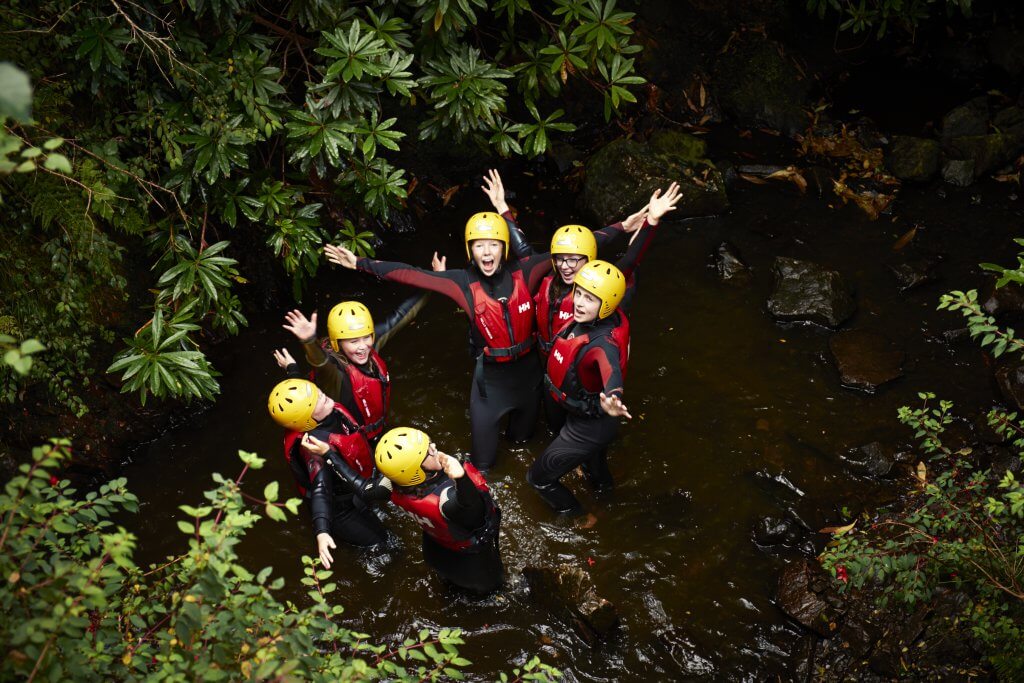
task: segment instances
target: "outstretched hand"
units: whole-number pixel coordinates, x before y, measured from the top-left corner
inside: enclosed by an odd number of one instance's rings
[[[316,332],[317,313],[315,311],[308,320],[305,315],[297,308],[285,314],[286,324],[281,327],[291,332],[300,341],[305,342],[315,338]]]
[[[435,251],[432,258],[431,265],[433,272],[445,272],[446,268],[446,256],[439,257],[437,251]]]
[[[287,369],[288,366],[297,362],[286,348],[281,348],[283,349],[273,351],[273,355],[278,365],[281,369]]]
[[[645,205],[639,210],[632,214],[622,221],[624,232],[629,233],[633,233],[639,230],[648,216],[649,210],[649,205]]]
[[[333,561],[333,557],[329,549],[335,549],[336,545],[331,535],[325,532],[317,534],[316,539],[318,550],[318,554],[325,569],[329,569]]]
[[[499,173],[494,169],[490,169],[484,176],[482,189],[489,199],[496,212],[500,214],[507,212],[509,208],[505,200],[505,193]]]
[[[324,247],[324,252],[330,262],[344,267],[348,269],[356,269],[357,256],[353,252],[343,246],[326,244]]]
[[[633,419],[626,407],[618,396],[614,394],[608,395],[602,392],[600,395],[600,408],[607,414],[614,417],[625,417],[628,419]]]
[[[661,189],[656,189],[652,195],[648,205],[649,209],[648,222],[652,225],[657,225],[661,218],[668,212],[676,209],[676,205],[681,198],[681,194],[678,182],[672,182],[663,195],[661,193]]]

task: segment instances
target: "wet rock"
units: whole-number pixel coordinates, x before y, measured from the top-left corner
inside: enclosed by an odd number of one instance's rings
[[[548,155],[549,159],[554,163],[559,173],[564,174],[573,168],[574,164],[582,160],[585,156],[581,150],[561,140],[557,140],[552,142],[549,148]]]
[[[884,477],[891,472],[895,463],[895,459],[890,449],[877,442],[873,442],[850,450],[840,456],[841,460],[852,470],[860,474],[873,477]]]
[[[743,261],[737,248],[729,242],[724,242],[719,245],[714,253],[714,263],[718,276],[721,281],[733,284],[744,284],[750,281],[752,273],[748,265]]]
[[[773,263],[774,289],[767,303],[769,313],[777,319],[784,321],[806,321],[836,329],[856,311],[856,305],[848,287],[838,272],[829,270],[815,263],[786,257],[777,257]]]
[[[723,111],[741,125],[756,127],[766,126],[791,136],[804,131],[809,121],[804,109],[808,101],[808,90],[798,71],[782,53],[778,46],[770,42],[749,40],[735,43],[735,49],[717,57],[712,83],[716,86],[715,93]]]
[[[780,576],[777,593],[777,604],[791,618],[804,627],[824,637],[831,637],[837,626],[837,621],[843,614],[843,601],[829,589],[830,579],[817,564],[807,560],[801,560],[788,565]]]
[[[678,672],[689,676],[706,678],[715,676],[716,668],[712,662],[700,655],[701,648],[695,644],[692,639],[675,626],[671,625],[658,629],[655,633],[655,642],[657,647],[668,655],[679,668]]]
[[[1019,410],[1024,410],[1024,363],[1012,363],[1001,367],[995,371],[995,377],[999,391],[1012,408]]]
[[[916,258],[887,264],[887,267],[897,280],[899,291],[903,292],[936,281],[938,278],[934,271],[936,265],[934,260],[926,258]]]
[[[618,623],[619,617],[613,604],[598,595],[590,575],[583,569],[564,564],[557,567],[525,567],[522,571],[529,585],[531,597],[542,605],[572,622],[581,636],[590,644],[595,644],[609,635]]]
[[[946,155],[952,159],[973,160],[976,177],[996,170],[1014,160],[1019,153],[1024,147],[1024,140],[1018,135],[1011,133],[990,133],[992,134],[955,137],[950,140]]]
[[[988,133],[988,123],[990,115],[987,96],[983,95],[975,98],[953,109],[944,116],[942,124],[942,135],[945,142],[957,137],[968,136],[980,136]]]
[[[985,299],[982,308],[987,314],[1000,319],[1005,322],[1009,319],[1018,320],[1024,317],[1024,287],[1015,283],[1008,283],[1001,287],[996,287],[996,280],[989,282],[988,295]]]
[[[838,333],[829,339],[829,348],[840,375],[840,380],[844,386],[871,392],[876,391],[880,386],[901,376],[905,354],[894,346],[891,340],[878,333],[866,330],[851,330]]]
[[[1024,72],[1024,33],[1014,31],[1005,26],[1000,26],[994,30],[989,42],[989,55],[992,62],[1003,69],[1011,76],[1015,77]]]
[[[975,164],[973,159],[948,159],[943,163],[941,176],[944,181],[950,184],[960,187],[966,187],[973,183],[975,174]]]
[[[760,519],[755,523],[751,533],[751,537],[755,544],[762,547],[767,547],[779,545],[794,546],[798,544],[802,536],[802,530],[797,524],[790,520],[768,516]]]
[[[938,141],[926,138],[903,136],[895,136],[893,144],[885,160],[886,166],[895,177],[905,181],[923,182],[931,179],[939,169],[940,147]]]
[[[992,124],[995,129],[1000,132],[1020,134],[1024,131],[1024,108],[1016,106],[1011,106],[1003,109],[996,113],[992,120]]]
[[[666,187],[673,181],[679,181],[682,195],[678,210],[669,215],[674,218],[717,215],[729,208],[723,176],[709,161],[701,156],[689,156],[703,153],[703,143],[697,145],[685,134],[668,132],[652,137],[652,143],[645,144],[630,140],[622,139],[611,142],[591,157],[586,164],[586,178],[581,200],[584,209],[604,225],[620,219],[646,204],[653,190]]]

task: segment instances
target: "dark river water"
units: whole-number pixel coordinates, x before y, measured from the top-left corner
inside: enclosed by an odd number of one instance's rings
[[[447,591],[422,560],[418,529],[392,509],[382,512],[398,540],[386,554],[338,548],[336,577],[349,626],[388,641],[425,627],[458,627],[465,630],[470,671],[487,680],[537,654],[572,680],[603,681],[700,677],[756,679],[788,671],[790,650],[801,634],[772,601],[783,565],[799,556],[799,549],[760,550],[750,538],[755,521],[792,510],[813,526],[848,522],[842,513],[876,507],[912,485],[904,475],[879,484],[846,471],[837,454],[867,442],[907,443],[911,434],[897,423],[896,411],[925,389],[956,400],[960,413],[972,416],[993,402],[992,374],[970,342],[946,343],[942,333],[960,327],[960,316],[935,310],[941,292],[983,285],[979,261],[1011,262],[1022,211],[1011,187],[992,183],[971,189],[904,188],[892,214],[871,223],[855,207],[829,208],[831,198],[797,194],[790,185],[755,186],[742,182],[731,191],[732,212],[719,218],[665,222],[641,270],[638,297],[632,312],[632,351],[625,397],[634,417],[609,452],[617,489],[596,500],[573,474],[568,481],[599,521],[586,531],[556,518],[525,482],[526,468],[552,437],[541,423],[533,440],[520,449],[504,446],[490,480],[503,513],[502,548],[508,572],[507,588],[492,598],[477,602]],[[174,524],[178,504],[198,502],[214,471],[233,476],[240,470],[237,449],[256,451],[268,459],[267,467],[245,479],[254,494],[273,478],[292,489],[280,447],[281,430],[267,416],[265,395],[281,377],[270,350],[287,342],[299,357],[298,345],[279,327],[284,311],[250,315],[251,327],[219,348],[222,397],[209,411],[137,452],[125,472],[142,502],[141,559],[154,560],[181,550],[186,542]],[[466,318],[448,301],[435,295],[416,322],[389,344],[384,353],[394,377],[392,423],[422,427],[449,453],[469,446],[468,397],[471,364],[466,355]],[[881,331],[906,352],[905,375],[873,396],[841,387],[828,353],[829,331],[815,326],[776,324],[765,310],[776,255],[810,259],[840,271],[855,289],[858,311],[845,328]],[[563,621],[532,603],[520,568],[563,563],[587,568],[600,594],[618,606],[622,626],[610,641],[591,648]],[[315,552],[306,510],[286,523],[261,522],[241,546],[243,561],[254,568],[270,565],[288,580],[281,597],[304,602],[299,556]],[[391,238],[377,256],[428,266],[430,251],[439,246],[454,267],[462,262],[461,230],[467,216],[487,207],[482,192],[467,188],[414,235]],[[558,224],[580,221],[572,198],[539,187],[539,179],[509,171],[506,179],[529,235],[541,246]],[[323,318],[331,305],[342,298],[359,297],[377,316],[388,313],[410,290],[337,269],[325,269],[312,294]],[[902,294],[885,265],[909,252],[939,256],[940,281]],[[746,287],[725,286],[708,266],[709,254],[725,239],[736,245],[755,273]],[[892,245],[912,226],[920,226],[914,243],[897,253]],[[828,537],[817,533],[815,551]]]

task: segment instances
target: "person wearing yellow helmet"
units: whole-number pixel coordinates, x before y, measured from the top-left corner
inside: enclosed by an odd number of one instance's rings
[[[287,430],[284,439],[284,455],[301,496],[308,501],[318,554],[324,566],[329,568],[333,560],[332,552],[338,539],[357,546],[373,546],[386,540],[387,531],[367,504],[385,499],[390,495],[390,483],[375,474],[369,444],[355,419],[342,405],[332,400],[309,380],[291,378],[278,383],[268,396],[268,412],[275,421]]]
[[[287,312],[284,327],[303,344],[306,360],[313,369],[309,376],[327,395],[344,405],[348,412],[358,418],[361,428],[369,440],[374,441],[383,433],[390,403],[391,381],[387,366],[379,353],[385,343],[414,318],[425,303],[428,294],[418,294],[402,302],[396,310],[382,322],[375,324],[370,312],[361,302],[345,301],[333,306],[327,317],[328,338],[321,343],[317,337],[317,312],[308,318],[298,309]],[[301,376],[297,364],[286,348],[274,352],[275,361],[291,376]]]
[[[574,277],[573,322],[557,334],[547,359],[545,386],[552,399],[565,410],[566,418],[555,439],[530,467],[526,479],[550,506],[559,513],[578,514],[584,511],[576,497],[559,479],[579,466],[595,490],[607,490],[614,484],[607,464],[607,448],[618,432],[618,417],[632,418],[621,400],[629,352],[629,321],[619,308],[626,291],[626,278],[613,264],[599,260],[588,262]]]
[[[481,212],[470,218],[465,231],[467,254],[470,262],[467,268],[433,272],[400,263],[360,258],[342,246],[325,245],[325,253],[331,262],[388,280],[440,293],[454,301],[470,318],[470,352],[476,363],[470,393],[470,413],[473,463],[484,472],[495,464],[502,422],[508,417],[507,437],[514,442],[525,441],[532,435],[539,410],[542,367],[535,351],[535,325],[532,292],[550,266],[547,254],[519,259],[506,259],[509,248],[507,219],[492,212]]]
[[[378,470],[393,483],[392,502],[411,516],[422,528],[422,546],[425,560],[448,582],[477,594],[487,594],[501,587],[505,575],[498,545],[500,512],[491,495],[483,475],[470,463],[464,463],[440,451],[424,432],[410,427],[396,427],[384,434],[375,450],[374,460]]]

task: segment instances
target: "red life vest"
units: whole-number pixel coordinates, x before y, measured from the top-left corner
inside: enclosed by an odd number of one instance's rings
[[[471,321],[486,342],[482,354],[483,358],[492,362],[509,362],[522,357],[530,351],[535,341],[535,320],[533,312],[533,301],[521,270],[513,270],[512,274],[513,282],[513,292],[507,301],[498,301],[487,294],[479,281],[469,283],[469,300]]]
[[[585,387],[579,375],[577,365],[578,361],[592,343],[608,335],[619,351],[619,366],[623,379],[625,379],[629,352],[629,321],[622,312],[618,311],[614,314],[620,317],[614,325],[605,326],[594,334],[584,334],[568,338],[562,334],[556,336],[547,360],[545,382],[548,391],[555,400],[569,409],[582,414],[593,414],[594,401],[600,393],[600,389],[592,390]]]
[[[361,430],[356,429],[349,433],[332,432],[328,438],[329,445],[354,469],[363,477],[370,477],[373,472],[373,460],[367,439]],[[304,433],[290,429],[284,436],[284,455],[293,475],[297,487],[301,496],[306,497],[311,479],[310,475],[300,457],[292,457]],[[335,402],[334,410],[339,411],[349,424],[358,425],[356,421],[340,403]]]
[[[571,290],[560,300],[557,309],[551,306],[551,293],[555,275],[549,275],[543,279],[535,297],[538,347],[543,353],[548,353],[552,346],[554,338],[559,332],[573,322],[573,300]]]
[[[408,493],[397,488],[392,492],[391,499],[394,504],[409,514],[420,525],[423,530],[442,546],[454,551],[468,551],[494,538],[497,534],[500,521],[500,513],[491,496],[485,478],[470,462],[463,465],[467,476],[484,497],[487,507],[486,522],[482,528],[474,530],[464,530],[453,527],[441,512],[442,494],[447,490],[454,489],[456,482],[445,476],[440,476],[435,484],[419,495]]]
[[[346,372],[352,389],[353,401],[357,407],[361,421],[361,428],[367,438],[371,440],[382,434],[390,402],[390,379],[386,364],[376,350],[371,348],[368,362],[376,365],[378,377],[371,377],[359,370],[353,363],[339,360],[338,353],[330,349],[329,342],[325,341],[323,347],[329,359]],[[309,379],[315,382],[316,370],[309,372]]]

